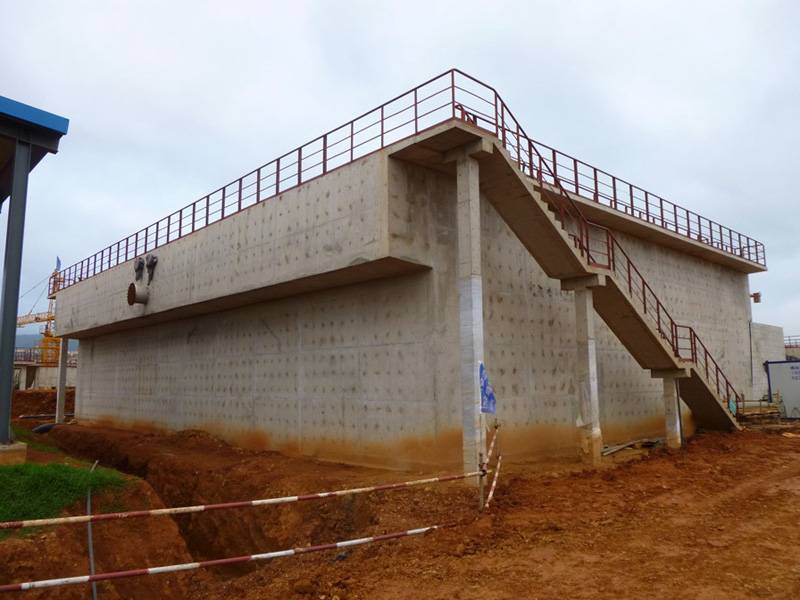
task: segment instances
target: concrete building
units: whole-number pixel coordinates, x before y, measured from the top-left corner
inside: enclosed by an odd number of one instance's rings
[[[400,467],[423,465],[473,467],[484,449],[486,416],[481,417],[478,363],[484,362],[496,392],[504,455],[577,454],[596,461],[602,444],[663,435],[673,447],[696,428],[736,429],[736,410],[764,387],[754,368],[772,350],[751,318],[749,275],[767,269],[762,244],[529,138],[495,90],[454,69],[258,169],[60,273],[55,282],[57,335],[81,339],[76,408],[78,420],[111,422],[126,427],[201,428],[240,443],[332,459]]]

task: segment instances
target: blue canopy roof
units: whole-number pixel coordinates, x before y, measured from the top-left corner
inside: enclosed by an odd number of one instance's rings
[[[0,116],[6,116],[28,124],[53,131],[62,135],[66,134],[68,129],[69,120],[63,117],[5,97],[0,96]]]

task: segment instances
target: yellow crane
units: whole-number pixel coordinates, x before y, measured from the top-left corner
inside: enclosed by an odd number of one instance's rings
[[[38,363],[44,366],[57,366],[59,362],[60,352],[60,338],[56,337],[54,333],[55,313],[55,299],[54,297],[49,300],[48,310],[46,312],[28,313],[17,318],[17,328],[36,323],[43,323],[40,330],[42,336],[37,346],[39,357]],[[55,289],[58,289],[60,276],[58,270],[55,270],[51,279],[54,281]]]

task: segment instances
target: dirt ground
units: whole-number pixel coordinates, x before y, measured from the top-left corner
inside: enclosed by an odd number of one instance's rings
[[[482,599],[531,598],[798,598],[800,590],[800,435],[746,431],[735,434],[700,434],[679,453],[625,451],[596,471],[568,463],[504,463],[493,508],[479,517],[475,490],[461,483],[278,506],[95,524],[98,572],[263,552],[445,523],[455,526],[422,536],[341,551],[331,551],[246,566],[141,578],[135,583],[100,583],[101,598],[295,598],[331,600],[387,598]],[[120,498],[103,498],[101,508],[112,510],[214,502],[303,493],[416,478],[420,473],[382,471],[238,449],[197,431],[158,435],[68,424],[41,437],[69,454],[119,469],[137,478]],[[66,526],[0,541],[0,583],[74,574],[86,571],[85,526]],[[30,598],[86,597],[88,587],[77,586],[69,597],[62,591],[20,592]]]

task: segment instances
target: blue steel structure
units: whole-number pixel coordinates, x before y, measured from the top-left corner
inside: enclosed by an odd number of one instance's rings
[[[2,294],[0,301],[0,444],[8,444],[12,441],[10,425],[11,409],[11,398],[13,391],[13,366],[24,228],[29,173],[47,153],[57,153],[61,137],[67,133],[69,121],[65,118],[19,102],[0,96],[0,210],[4,210],[8,199],[8,220],[4,259]]]

